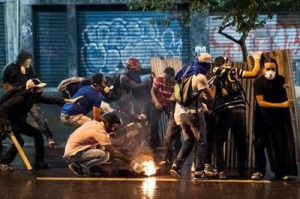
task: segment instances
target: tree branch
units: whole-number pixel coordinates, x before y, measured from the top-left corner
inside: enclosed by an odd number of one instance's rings
[[[232,23],[229,23],[223,26],[220,26],[219,29],[218,33],[222,35],[228,39],[233,41],[234,42],[238,44],[240,43],[239,40],[238,40],[231,36],[226,33],[223,32],[223,30],[230,26],[233,26],[234,22],[230,22]]]

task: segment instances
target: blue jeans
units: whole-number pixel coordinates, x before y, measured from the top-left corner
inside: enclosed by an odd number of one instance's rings
[[[98,166],[108,161],[110,157],[110,154],[107,152],[100,149],[89,149],[78,152],[76,155],[66,158],[66,160],[69,162],[76,162],[80,164],[82,166],[88,168],[95,166]]]
[[[176,157],[179,152],[182,146],[180,138],[181,138],[180,133],[181,130],[179,125],[177,125],[174,119],[174,115],[172,111],[167,124],[166,134],[164,140],[164,160],[171,161],[173,160],[173,144],[174,146],[176,155]]]
[[[163,112],[167,115],[168,119],[170,116],[171,108],[169,107],[164,107],[161,109],[160,110],[156,109],[154,105],[152,104],[151,108],[150,117],[150,126],[149,124],[150,132],[150,145],[152,149],[154,149],[159,146],[160,146],[159,129],[159,123],[161,116]]]
[[[183,137],[183,144],[174,162],[174,164],[176,164],[178,168],[181,168],[190,154],[194,146],[195,146],[195,171],[202,171],[204,168],[207,150],[206,133],[206,126],[204,118],[204,114],[201,112],[197,113],[199,114],[193,114],[185,113],[180,115],[181,125]]]
[[[238,162],[237,166],[238,172],[242,174],[245,170],[247,159],[247,151],[246,128],[246,116],[245,109],[240,108],[236,109],[227,109],[217,113],[215,113],[215,122],[214,129],[215,127],[214,138],[214,146],[216,158],[216,164],[219,171],[223,171],[225,168],[225,164],[223,148],[224,144],[227,139],[229,129],[231,129],[236,147],[237,150]]]

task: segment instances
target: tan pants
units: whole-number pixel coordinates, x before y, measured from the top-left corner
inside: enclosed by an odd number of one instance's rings
[[[63,113],[61,113],[60,120],[61,118],[61,122],[67,125],[72,126],[78,127],[82,125],[87,122],[92,121],[92,119],[82,114],[74,115],[71,116]]]

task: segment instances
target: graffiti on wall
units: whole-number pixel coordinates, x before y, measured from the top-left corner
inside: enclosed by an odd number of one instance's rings
[[[273,19],[269,20],[268,21],[264,28],[256,30],[251,31],[246,41],[246,44],[248,49],[248,53],[258,50],[263,51],[267,51],[279,49],[289,49],[294,59],[300,59],[300,27],[295,24],[295,21],[290,23],[286,22],[278,22],[277,16],[274,16]],[[210,32],[210,46],[211,52],[217,56],[220,51],[217,49],[222,49],[224,56],[229,57],[234,60],[241,61],[242,59],[242,52],[239,45],[227,39],[219,34],[218,31],[221,21],[211,23]],[[230,28],[230,26],[225,32],[236,38],[239,38],[239,35],[234,27]]]
[[[146,18],[142,19],[131,19],[116,18],[109,21],[100,21],[96,24],[90,24],[84,28],[84,29],[81,33],[82,40],[81,45],[79,42],[80,54],[80,65],[85,69],[87,74],[91,74],[97,72],[101,72],[105,74],[115,73],[117,71],[124,68],[124,62],[130,57],[134,57],[140,60],[143,67],[150,67],[150,59],[155,56],[164,57],[181,57],[182,45],[182,40],[177,31],[171,29],[166,27],[159,27],[149,22],[151,20]]]
[[[32,22],[28,20],[26,22],[22,24],[21,28],[21,32],[23,40],[24,41],[28,39],[31,39],[33,33],[32,32]]]

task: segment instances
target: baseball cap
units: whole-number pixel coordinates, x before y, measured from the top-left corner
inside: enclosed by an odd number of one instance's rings
[[[29,79],[26,83],[26,89],[29,89],[37,87],[41,88],[45,86],[47,84],[42,82],[37,78],[33,78]]]
[[[198,55],[198,61],[201,62],[212,63],[212,56],[208,53],[202,53]]]

